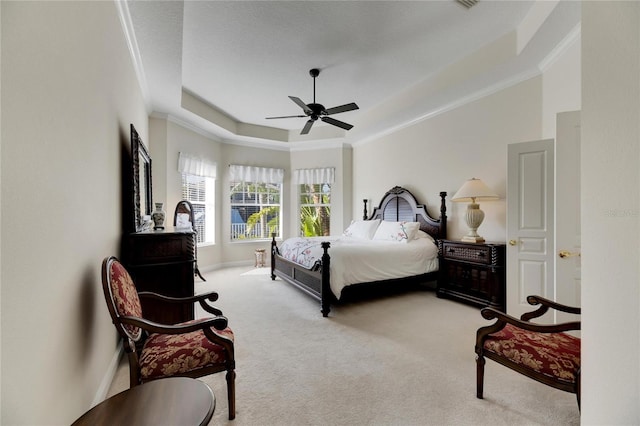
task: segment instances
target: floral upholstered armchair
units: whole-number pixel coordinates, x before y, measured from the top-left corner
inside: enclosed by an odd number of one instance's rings
[[[218,295],[214,292],[183,298],[172,298],[149,292],[138,292],[130,275],[116,257],[111,256],[104,259],[102,266],[102,280],[105,299],[113,322],[122,339],[124,348],[128,355],[131,387],[153,380],[175,376],[182,376],[195,378],[219,372],[226,371],[226,376],[229,412],[229,420],[235,419],[235,376],[234,335],[221,311],[208,303],[217,300]],[[171,303],[199,303],[202,308],[213,316],[209,318],[198,319],[174,325],[159,324],[143,318],[140,299],[145,297],[159,298]]]
[[[558,389],[576,394],[579,407],[580,404],[580,339],[565,332],[573,330],[580,330],[581,325],[579,321],[548,325],[535,324],[529,321],[545,314],[550,308],[573,314],[581,314],[580,308],[565,306],[538,296],[528,296],[527,300],[530,305],[541,305],[537,310],[522,315],[520,320],[492,308],[485,308],[480,312],[486,320],[497,319],[494,324],[477,330],[475,350],[477,367],[477,398],[483,399],[483,386],[485,357],[493,360],[528,377]]]

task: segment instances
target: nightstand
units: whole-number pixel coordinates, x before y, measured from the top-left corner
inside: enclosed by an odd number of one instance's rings
[[[484,307],[488,306],[496,308],[504,312],[506,307],[505,268],[505,257],[506,247],[505,243],[472,243],[450,240],[439,240],[439,273],[437,289],[437,296],[449,298]]]

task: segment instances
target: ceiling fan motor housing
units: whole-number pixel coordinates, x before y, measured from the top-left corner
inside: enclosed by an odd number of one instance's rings
[[[306,105],[312,111],[309,115],[314,121],[317,120],[320,115],[326,115],[325,107],[323,105],[315,103],[311,103]]]

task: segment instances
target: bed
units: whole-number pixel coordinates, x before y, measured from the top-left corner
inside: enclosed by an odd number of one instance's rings
[[[271,245],[271,279],[278,277],[284,281],[297,287],[320,301],[323,316],[328,317],[331,304],[338,301],[353,288],[365,289],[371,287],[390,286],[410,280],[425,282],[437,279],[438,268],[437,251],[437,240],[446,237],[446,192],[441,192],[440,218],[436,219],[429,215],[425,206],[418,203],[409,190],[396,186],[385,193],[378,207],[368,217],[365,199],[363,221],[355,221],[339,236],[286,239],[279,247],[274,236]]]

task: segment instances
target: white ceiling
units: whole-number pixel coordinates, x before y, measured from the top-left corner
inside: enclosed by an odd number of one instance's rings
[[[316,140],[358,143],[429,116],[465,101],[537,74],[569,38],[579,33],[580,3],[571,1],[509,1],[481,0],[469,10],[453,0],[429,1],[152,1],[130,0],[123,4],[122,17],[128,25],[130,40],[150,110],[225,140],[272,145],[293,146]],[[307,103],[313,102],[313,81],[308,71],[313,67],[322,70],[316,82],[316,101],[328,108],[355,101],[361,109],[331,116],[354,125],[350,132],[318,121],[307,136],[298,135],[307,118],[268,120],[264,117],[302,114],[302,110],[287,97],[297,96]]]

